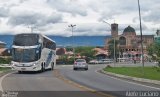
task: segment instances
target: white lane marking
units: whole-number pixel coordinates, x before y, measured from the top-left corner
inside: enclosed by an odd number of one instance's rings
[[[126,80],[124,80],[117,78],[106,75],[107,76],[113,79],[119,80],[125,82],[132,84],[143,86],[149,88],[160,90],[160,88],[158,88],[150,86],[137,83],[128,81]],[[98,71],[100,70],[95,70],[96,73],[100,73]]]
[[[4,75],[1,77],[0,78],[0,91],[3,92],[2,83],[3,79],[7,76],[13,73],[13,72],[9,73],[8,73]]]

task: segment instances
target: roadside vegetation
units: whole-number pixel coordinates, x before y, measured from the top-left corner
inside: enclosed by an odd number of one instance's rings
[[[109,58],[115,59],[114,58],[114,39],[112,39],[108,42],[109,44],[109,49],[108,49],[110,53]],[[118,56],[119,49],[118,48],[118,44],[119,44],[118,40],[115,40],[115,55]],[[117,58],[117,57],[116,56],[116,58]]]
[[[115,73],[129,76],[141,78],[149,79],[156,80],[160,80],[160,68],[158,67],[144,67],[144,75],[142,72],[142,67],[114,67],[107,66],[105,69],[104,67],[104,71]]]
[[[75,59],[77,59],[77,56],[81,56],[81,58],[85,59],[88,63],[89,61],[90,60],[95,58],[95,55],[96,51],[92,50],[95,48],[93,47],[75,47]],[[74,55],[70,56],[72,55],[63,55],[59,56],[59,59],[57,61],[58,64],[73,64],[74,62]],[[73,53],[73,49],[71,48],[66,48],[67,51],[72,51]]]
[[[60,58],[56,60],[56,63],[59,64],[73,64],[74,60],[73,56],[72,58],[71,56],[70,59],[68,55],[62,55],[58,57]]]
[[[5,71],[11,70],[11,68],[7,67],[1,67],[2,64],[10,64],[11,60],[11,58],[9,57],[0,57],[0,72]]]
[[[7,71],[12,69],[8,67],[7,67],[0,67],[0,72],[3,71]]]
[[[160,48],[159,50],[160,46],[160,43],[158,42],[156,42],[152,44],[147,48],[148,54],[153,58],[151,59],[158,62],[158,66],[160,67]]]
[[[80,56],[85,56],[91,58],[95,58],[95,56],[94,56],[96,52],[97,51],[92,50],[95,48],[93,47],[76,47],[75,49],[75,53],[80,54]]]
[[[0,57],[0,64],[9,64],[11,62],[11,58],[7,57],[7,58]]]

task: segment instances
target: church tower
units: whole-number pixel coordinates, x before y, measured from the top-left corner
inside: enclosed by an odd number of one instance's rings
[[[114,23],[112,24],[111,25],[111,35],[113,38],[118,37],[118,24]]]

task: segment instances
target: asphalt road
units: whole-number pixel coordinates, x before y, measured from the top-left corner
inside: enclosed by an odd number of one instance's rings
[[[102,97],[102,95],[97,94],[90,91],[86,91],[85,89],[79,87],[59,78],[58,77],[55,71],[45,71],[47,72],[39,73],[30,73],[26,72],[22,74],[18,74],[17,72],[13,73],[1,78],[0,80],[2,81],[1,84],[2,89],[1,96],[4,97]]]
[[[99,70],[106,66],[102,64],[98,64],[100,65],[89,65],[89,71],[81,70],[74,71],[72,66],[57,66],[55,71],[48,71],[41,73],[25,73],[23,74],[13,73],[1,78],[0,77],[1,87],[3,91],[2,93],[4,96],[2,97],[10,97],[4,95],[10,94],[14,94],[18,93],[18,96],[13,96],[16,97],[101,97],[108,96],[108,94],[111,94],[118,97],[125,97],[126,93],[126,92],[139,91],[160,91],[160,86],[156,86],[156,87],[152,86],[148,86],[137,83],[119,79],[115,78],[113,78],[104,74],[99,73],[98,70]],[[9,93],[5,91],[7,91],[13,91],[13,92]],[[95,93],[94,89],[95,90],[97,91]],[[103,94],[106,93],[106,95]]]
[[[155,87],[151,85],[150,86],[143,84],[145,85],[138,83],[132,82],[125,80],[120,79],[111,77],[107,75],[99,73],[98,70],[99,70],[106,66],[102,64],[98,65],[93,65],[89,66],[89,70],[88,71],[82,70],[74,71],[72,67],[73,66],[62,66],[57,69],[59,69],[61,74],[65,77],[73,81],[85,86],[89,87],[98,91],[110,93],[115,95],[116,96],[120,97],[120,96],[124,97],[126,92],[124,91],[160,91],[160,86],[157,86]]]

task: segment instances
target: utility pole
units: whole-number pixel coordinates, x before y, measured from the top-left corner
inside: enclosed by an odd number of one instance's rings
[[[139,14],[140,28],[141,42],[141,50],[142,56],[141,54],[142,59],[141,57],[142,61],[142,71],[144,76],[144,57],[143,44],[143,40],[142,29],[141,16],[140,4],[139,0],[138,0],[138,4]]]
[[[29,26],[27,27],[31,29],[31,33],[33,33],[34,29],[38,28],[34,26]]]

